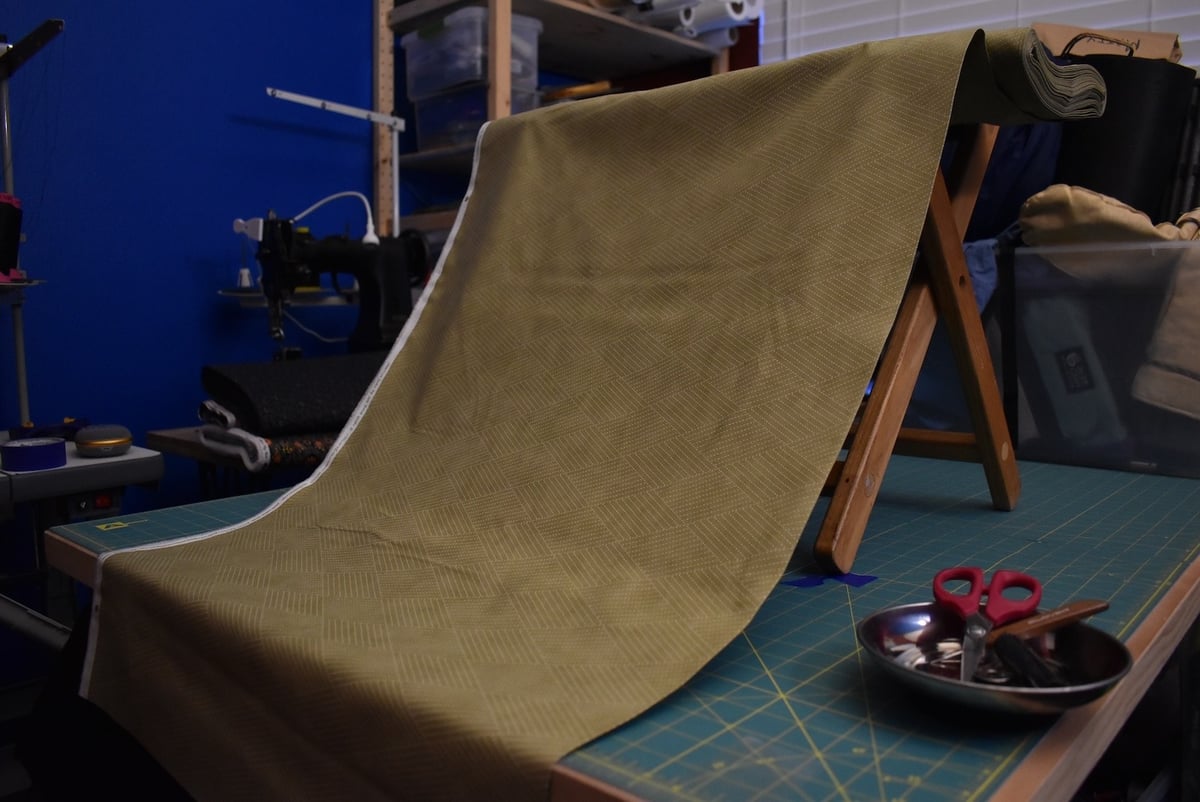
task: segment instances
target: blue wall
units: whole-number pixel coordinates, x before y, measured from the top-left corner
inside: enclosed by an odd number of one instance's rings
[[[47,18],[63,18],[66,29],[10,79],[15,189],[25,208],[21,267],[45,284],[27,291],[24,316],[32,419],[46,425],[68,416],[127,425],[141,445],[148,430],[191,425],[203,394],[198,375],[203,364],[270,359],[276,345],[267,335],[265,311],[242,309],[217,291],[233,286],[239,266],[255,268],[251,244],[230,230],[234,217],[263,216],[270,208],[291,216],[333,191],[356,190],[371,196],[371,132],[369,123],[268,98],[267,85],[367,108],[372,104],[372,3],[362,0],[333,3],[304,0],[183,4],[146,0],[114,2],[0,0],[0,30],[14,43]],[[0,311],[0,428],[19,424],[10,316]],[[194,500],[196,475],[184,460],[171,458],[160,490],[132,505],[156,506]],[[308,218],[315,233],[362,232],[365,217],[360,203],[339,199]],[[352,323],[352,309],[305,309],[296,315],[323,334],[346,335]],[[312,354],[340,351],[289,327],[289,342]]]

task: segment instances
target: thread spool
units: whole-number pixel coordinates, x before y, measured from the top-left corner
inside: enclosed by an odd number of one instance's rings
[[[739,32],[737,27],[728,27],[706,32],[697,36],[697,40],[710,47],[717,48],[717,49],[731,47],[736,44],[739,38]]]

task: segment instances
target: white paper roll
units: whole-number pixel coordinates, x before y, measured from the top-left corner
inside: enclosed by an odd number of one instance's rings
[[[681,27],[695,31],[697,35],[715,30],[737,26],[745,20],[745,3],[740,0],[726,0],[719,2],[712,0],[706,0],[699,5],[681,12]]]
[[[627,11],[620,11],[621,15],[632,21],[641,24],[670,29],[679,25],[681,10],[698,6],[701,0],[657,0],[649,8],[633,6],[629,6]]]
[[[750,22],[759,19],[762,13],[762,0],[744,0],[745,11],[744,18],[744,22]]]
[[[739,36],[738,28],[734,27],[729,27],[706,32],[696,37],[698,41],[702,42],[706,45],[713,48],[719,49],[731,47],[737,43]]]
[[[593,7],[603,11],[618,12],[623,11],[627,8],[632,9],[636,8],[630,0],[588,0],[589,4]]]
[[[657,14],[662,14],[674,12],[684,8],[694,7],[700,4],[703,0],[654,0],[647,6],[644,4],[641,6],[640,13]]]

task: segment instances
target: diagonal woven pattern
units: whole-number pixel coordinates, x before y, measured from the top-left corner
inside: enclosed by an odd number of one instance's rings
[[[249,523],[170,547],[118,552],[102,562],[85,693],[137,736],[200,799],[530,799],[544,796],[550,767],[562,755],[646,709],[685,682],[745,626],[782,572],[854,415],[905,287],[960,77],[959,97],[997,97],[996,118],[1054,114],[1046,106],[1018,109],[1004,101],[985,44],[1026,70],[1027,31],[988,37],[970,31],[860,46],[658,90],[545,109],[489,125],[480,136],[473,183],[441,264],[413,319],[318,474]]]

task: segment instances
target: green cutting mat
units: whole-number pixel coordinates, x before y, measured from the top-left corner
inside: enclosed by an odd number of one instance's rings
[[[864,665],[854,634],[855,622],[883,607],[929,600],[931,578],[941,568],[961,564],[1020,569],[1040,577],[1045,587],[1044,608],[1079,597],[1109,599],[1111,607],[1091,623],[1126,639],[1178,575],[1200,552],[1200,481],[1023,462],[1023,494],[1015,512],[993,511],[981,468],[969,464],[898,458],[892,462],[855,564],[855,574],[878,577],[861,585],[805,574],[803,560],[770,595],[749,627],[681,690],[633,721],[567,756],[562,763],[648,800],[968,800],[985,798],[1032,747],[1051,722],[1044,719],[986,720],[932,703],[897,686]],[[210,530],[251,516],[280,494],[272,492],[152,512],[127,518],[57,527],[55,531],[87,548],[100,551]],[[808,554],[823,503],[802,538],[798,554]]]
[[[52,527],[51,531],[95,554],[189,536],[210,531],[245,520],[263,509],[282,494],[284,490],[273,490],[253,494],[191,504],[118,517]]]
[[[854,635],[855,622],[884,607],[930,600],[932,576],[941,568],[962,564],[1020,569],[1043,580],[1045,608],[1079,597],[1109,599],[1111,607],[1091,623],[1126,639],[1178,574],[1200,553],[1200,481],[1028,463],[1021,465],[1024,491],[1015,512],[993,511],[981,467],[946,462],[894,459],[853,569],[879,578],[858,588],[830,578],[813,587],[778,585],[746,630],[680,691],[643,716],[567,757],[565,764],[650,800],[963,800],[984,799],[1032,747],[1050,723],[1045,720],[984,720],[913,695],[865,666]],[[815,517],[801,542],[815,538]]]

